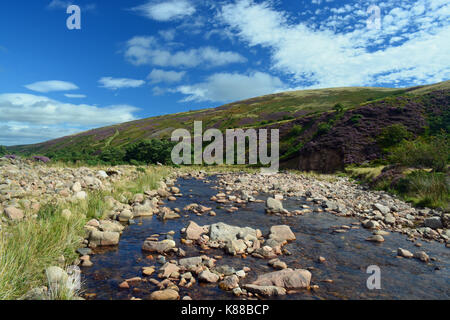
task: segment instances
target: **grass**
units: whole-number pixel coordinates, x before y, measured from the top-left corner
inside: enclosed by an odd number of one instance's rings
[[[402,172],[402,177],[398,182],[394,184],[388,179],[379,180],[374,187],[375,189],[382,190],[395,194],[405,201],[412,203],[415,207],[444,208],[450,208],[450,187],[448,178],[445,173],[432,171],[431,169],[423,169],[405,168]],[[348,176],[361,182],[371,183],[380,175],[385,166],[378,166],[374,167],[349,167],[345,169]]]
[[[400,194],[403,198],[417,206],[421,207],[442,208],[450,208],[450,185],[445,173],[431,172],[423,170],[415,170],[404,177],[398,184],[395,191]]]
[[[27,217],[24,221],[7,225],[3,225],[3,229],[0,233],[0,300],[12,300],[21,299],[30,289],[47,285],[47,279],[45,273],[47,267],[57,265],[63,268],[71,265],[77,259],[76,249],[79,248],[85,235],[84,226],[89,219],[95,218],[99,219],[103,217],[108,208],[104,200],[105,196],[112,196],[117,199],[120,194],[127,193],[132,197],[134,193],[142,193],[147,190],[158,188],[160,180],[170,174],[171,168],[154,166],[132,173],[129,179],[124,179],[113,185],[112,191],[90,191],[86,200],[82,200],[71,203],[58,202],[54,199],[41,207],[36,218]],[[51,292],[50,298],[57,300],[70,300],[74,298],[76,293],[72,290],[64,288],[58,292]],[[72,214],[68,220],[60,214],[65,209],[69,209]],[[64,266],[57,262],[62,255],[65,260]]]
[[[62,255],[69,266],[77,257],[75,250],[80,244],[84,233],[83,229],[85,220],[81,214],[73,214],[69,220],[61,216],[62,206],[49,204],[41,208],[36,219],[31,218],[24,221],[8,227],[6,232],[2,232],[0,240],[0,300],[10,300],[19,299],[32,288],[47,284],[44,269],[55,264]],[[68,292],[62,292],[67,299],[74,296]],[[55,299],[65,298],[56,294]]]
[[[382,166],[372,167],[350,167],[346,168],[346,172],[349,173],[350,177],[354,178],[355,179],[361,179],[367,181],[373,180],[374,179],[381,174],[382,170],[386,167],[383,164]]]

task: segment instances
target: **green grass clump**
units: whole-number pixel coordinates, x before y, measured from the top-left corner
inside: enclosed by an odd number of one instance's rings
[[[412,172],[402,179],[399,182],[395,188],[395,191],[407,200],[420,207],[428,207],[435,208],[439,207],[444,208],[450,208],[450,185],[445,173],[429,172],[425,170],[417,170]]]
[[[19,299],[32,288],[46,284],[46,276],[44,270],[48,267],[54,265],[62,255],[69,266],[77,257],[75,250],[79,247],[82,239],[85,220],[82,216],[73,214],[68,220],[60,215],[61,207],[49,203],[41,208],[36,219],[31,218],[11,226],[0,234],[0,300],[10,300]],[[65,295],[69,300],[72,296],[66,292],[63,296],[53,297],[63,299]]]

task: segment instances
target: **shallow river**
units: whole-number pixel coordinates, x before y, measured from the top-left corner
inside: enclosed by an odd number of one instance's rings
[[[333,233],[333,227],[345,225],[350,226],[357,219],[340,217],[327,213],[314,213],[291,217],[281,217],[265,214],[264,203],[249,203],[232,214],[217,208],[218,204],[209,200],[211,196],[217,194],[218,190],[213,188],[215,177],[205,181],[190,179],[179,179],[176,184],[184,195],[175,201],[166,204],[172,208],[182,208],[191,203],[197,203],[213,208],[217,216],[197,216],[191,213],[188,217],[163,222],[155,216],[136,220],[137,223],[126,228],[117,247],[99,250],[91,257],[94,267],[83,268],[82,273],[85,293],[96,293],[96,299],[129,299],[133,297],[146,299],[152,291],[157,290],[156,286],[147,281],[128,290],[119,290],[118,285],[126,279],[141,275],[141,268],[147,266],[160,266],[156,260],[149,260],[141,248],[145,239],[154,234],[160,234],[175,231],[174,239],[179,247],[186,251],[186,257],[202,255],[197,247],[182,245],[180,241],[180,231],[191,219],[201,225],[221,222],[242,227],[259,228],[265,236],[273,225],[288,224],[296,235],[297,240],[285,246],[293,255],[279,257],[291,268],[302,268],[315,267],[312,271],[312,284],[319,284],[319,290],[313,291],[303,290],[298,293],[285,296],[279,299],[450,299],[450,249],[439,243],[422,241],[423,246],[419,249],[403,235],[396,233],[386,235],[384,243],[376,244],[364,240],[372,233],[362,228],[352,229],[345,233]],[[267,265],[267,261],[250,257],[245,258],[228,256],[221,250],[212,249],[207,252],[208,256],[223,255],[223,259],[217,261],[217,266],[227,264],[239,270],[248,265],[252,270],[241,283],[252,282],[258,274],[274,271]],[[189,289],[180,288],[180,296],[188,295],[194,299],[242,299],[234,297],[232,293],[223,291],[215,284],[201,284],[197,283]],[[412,252],[423,250],[432,258],[437,259],[427,264],[415,259],[396,258],[396,253],[399,246]],[[381,270],[381,290],[369,290],[366,285],[367,278],[371,275],[365,272],[370,265],[377,265]],[[285,209],[294,210],[304,204],[314,206],[301,198],[292,198],[283,202]],[[321,264],[317,261],[319,256],[326,257],[326,262]],[[322,282],[327,279],[332,279],[333,283]],[[158,280],[156,271],[152,277]],[[259,199],[267,199],[264,195]]]

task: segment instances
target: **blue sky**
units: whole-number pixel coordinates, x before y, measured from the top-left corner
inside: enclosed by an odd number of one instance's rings
[[[167,0],[93,1],[40,0],[32,1],[18,0],[0,2],[0,144],[9,145],[35,143],[97,127],[158,115],[218,106],[231,101],[288,90],[349,86],[376,86],[399,87],[432,83],[450,79],[450,3],[446,0],[399,0],[370,1],[307,0],[283,1],[239,0],[227,1]],[[81,30],[68,30],[66,8],[73,3],[81,8]]]

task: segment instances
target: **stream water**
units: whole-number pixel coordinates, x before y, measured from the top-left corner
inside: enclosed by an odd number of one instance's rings
[[[288,224],[298,239],[286,246],[292,255],[279,257],[291,268],[302,268],[315,267],[312,271],[312,284],[320,285],[318,290],[303,290],[297,293],[281,297],[279,299],[450,299],[450,250],[440,243],[422,241],[423,246],[419,249],[403,235],[396,233],[391,233],[385,237],[385,243],[375,244],[364,240],[372,233],[362,228],[349,230],[345,233],[335,233],[333,227],[345,225],[349,226],[358,220],[351,218],[338,217],[328,213],[312,213],[301,216],[283,217],[265,214],[264,203],[249,203],[232,214],[218,207],[218,204],[210,200],[211,196],[217,194],[218,190],[213,188],[216,177],[212,177],[207,180],[179,179],[176,184],[184,195],[166,206],[182,208],[191,203],[198,203],[212,208],[218,215],[214,217],[208,215],[198,216],[194,214],[175,220],[163,222],[155,216],[137,219],[135,224],[126,228],[117,247],[96,250],[95,254],[90,258],[95,266],[82,269],[83,288],[86,293],[95,294],[95,299],[129,299],[133,297],[145,299],[158,288],[149,282],[144,282],[127,290],[119,290],[118,284],[129,278],[140,276],[142,267],[151,266],[162,266],[155,260],[146,259],[148,255],[140,250],[144,240],[151,235],[175,231],[174,239],[179,247],[186,251],[186,257],[203,255],[198,247],[180,244],[180,230],[192,220],[201,225],[223,222],[234,226],[258,228],[266,235],[272,225]],[[252,270],[241,283],[250,283],[260,274],[273,271],[267,264],[267,260],[250,257],[245,258],[228,256],[221,250],[212,249],[207,252],[208,256],[222,255],[223,259],[217,261],[217,265],[229,265],[240,271],[246,265]],[[180,296],[188,295],[194,299],[240,299],[218,288],[217,284],[203,284],[197,282],[191,289],[180,288]],[[421,250],[427,252],[430,257],[437,259],[427,264],[415,259],[397,258],[396,254],[399,247],[415,252]],[[381,290],[369,290],[366,285],[367,278],[371,275],[365,272],[370,265],[377,265],[381,270]],[[291,198],[282,203],[287,210],[294,210],[305,204],[313,206],[302,198]],[[326,257],[326,263],[318,263],[318,256]],[[332,283],[322,282],[327,279],[333,279]],[[158,280],[156,271],[152,277]],[[267,199],[262,194],[260,199]]]

